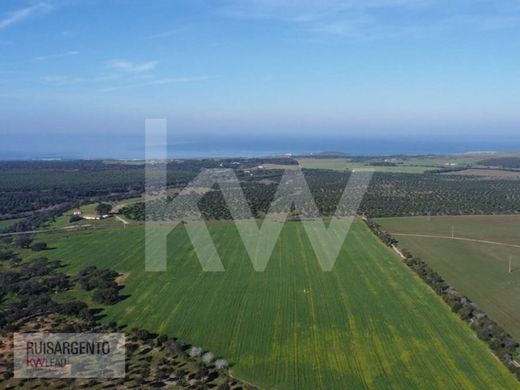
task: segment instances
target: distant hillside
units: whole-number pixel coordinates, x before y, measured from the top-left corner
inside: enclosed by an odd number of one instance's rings
[[[498,158],[494,158],[483,160],[478,163],[480,165],[491,167],[498,167],[502,168],[513,169],[520,168],[520,157],[500,157]]]
[[[322,152],[312,153],[313,154],[309,155],[315,158],[335,158],[344,157],[348,157],[352,156],[348,153],[331,151],[326,151]]]

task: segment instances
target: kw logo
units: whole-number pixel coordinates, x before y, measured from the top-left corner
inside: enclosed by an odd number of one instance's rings
[[[323,271],[331,271],[333,267],[373,175],[373,171],[360,171],[352,173],[328,226],[323,221],[302,171],[297,167],[285,170],[267,214],[259,227],[247,202],[240,183],[232,169],[205,169],[171,201],[166,200],[167,154],[166,120],[146,120],[146,176],[145,271],[162,272],[167,271],[167,236],[178,224],[183,224],[194,248],[203,270],[209,272],[221,272],[225,270],[198,206],[198,202],[218,185],[233,219],[234,223],[255,270],[261,272],[265,270],[285,222],[291,214],[296,212],[302,216],[301,220],[312,247]],[[163,153],[157,158],[157,149]],[[154,158],[150,151],[154,149]]]
[[[26,361],[26,366],[32,368],[39,368],[46,367],[48,366],[48,362],[47,359],[37,358],[28,358]]]

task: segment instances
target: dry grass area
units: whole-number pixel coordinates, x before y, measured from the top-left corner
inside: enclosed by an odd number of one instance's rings
[[[128,272],[120,274],[117,278],[116,276],[115,282],[119,285],[123,285],[129,274],[129,272]]]

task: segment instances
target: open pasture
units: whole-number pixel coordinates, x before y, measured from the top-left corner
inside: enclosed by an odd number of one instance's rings
[[[117,304],[104,309],[105,321],[115,320],[131,328],[136,326],[171,335],[211,351],[232,362],[231,374],[266,389],[421,388],[520,388],[507,370],[439,298],[358,220],[353,225],[332,272],[322,272],[302,225],[296,222],[286,224],[265,272],[255,272],[232,223],[215,223],[208,225],[227,271],[216,273],[203,272],[183,227],[176,228],[169,236],[168,272],[144,273],[144,236],[142,226],[74,233],[48,235],[44,238],[56,249],[48,252],[49,256],[67,263],[67,272],[74,273],[89,265],[112,268],[127,276],[122,294],[131,296]]]
[[[520,216],[460,216],[456,217],[434,217],[382,218],[377,221],[398,239],[401,247],[410,250],[414,255],[423,259],[449,283],[472,300],[516,338],[520,337]],[[511,257],[512,273],[508,272]],[[452,231],[455,239],[451,239]]]
[[[305,168],[314,169],[329,169],[342,171],[348,169],[372,169],[377,172],[398,173],[414,173],[418,174],[433,170],[442,169],[451,169],[461,167],[472,167],[478,164],[480,160],[488,158],[488,154],[477,154],[425,155],[427,156],[400,156],[376,158],[362,162],[356,161],[347,157],[327,158],[317,158],[307,157],[298,159],[299,164]],[[396,164],[395,166],[369,166],[370,162],[380,162],[385,161]],[[506,154],[492,154],[492,156],[509,156]],[[468,174],[472,174],[475,172],[469,171]],[[493,171],[488,174],[493,174]]]
[[[327,169],[340,171],[351,170],[372,170],[376,172],[399,173],[414,173],[419,174],[432,169],[432,167],[408,165],[384,166],[378,166],[366,165],[366,163],[362,163],[350,161],[348,158],[301,158],[297,161],[302,168],[313,169]]]

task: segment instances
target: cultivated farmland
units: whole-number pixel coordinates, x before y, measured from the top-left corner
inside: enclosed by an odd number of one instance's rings
[[[394,234],[400,243],[400,247],[410,250],[414,255],[423,259],[449,283],[473,301],[516,338],[520,337],[520,216],[460,216],[456,217],[436,217],[384,218],[377,220],[386,230]],[[508,273],[510,256],[512,265],[512,272]],[[451,239],[453,231],[455,240]],[[497,242],[495,244],[486,241]]]
[[[472,176],[493,179],[500,178],[512,180],[513,179],[520,179],[520,171],[513,171],[494,169],[479,169],[476,168],[472,169],[468,169],[460,171],[455,171],[443,173],[443,175],[448,175],[455,176],[453,175],[464,176]]]
[[[520,388],[506,369],[441,300],[360,222],[356,220],[332,272],[322,272],[300,222],[286,224],[265,273],[255,273],[233,225],[229,223],[212,223],[210,229],[226,269],[220,273],[204,273],[183,228],[178,228],[170,235],[168,271],[163,273],[144,273],[144,234],[141,226],[87,232],[50,235],[44,238],[55,248],[48,256],[67,262],[69,272],[74,273],[89,265],[112,268],[127,275],[122,293],[131,297],[105,309],[106,321],[115,320],[122,323],[172,335],[216,353],[232,362],[232,374],[264,388],[276,389],[397,388],[481,388]]]
[[[311,169],[328,169],[340,171],[351,170],[372,170],[377,172],[398,173],[424,173],[425,171],[433,169],[432,167],[407,165],[387,166],[380,166],[366,165],[365,163],[353,162],[345,158],[302,158],[297,161],[302,168]]]

